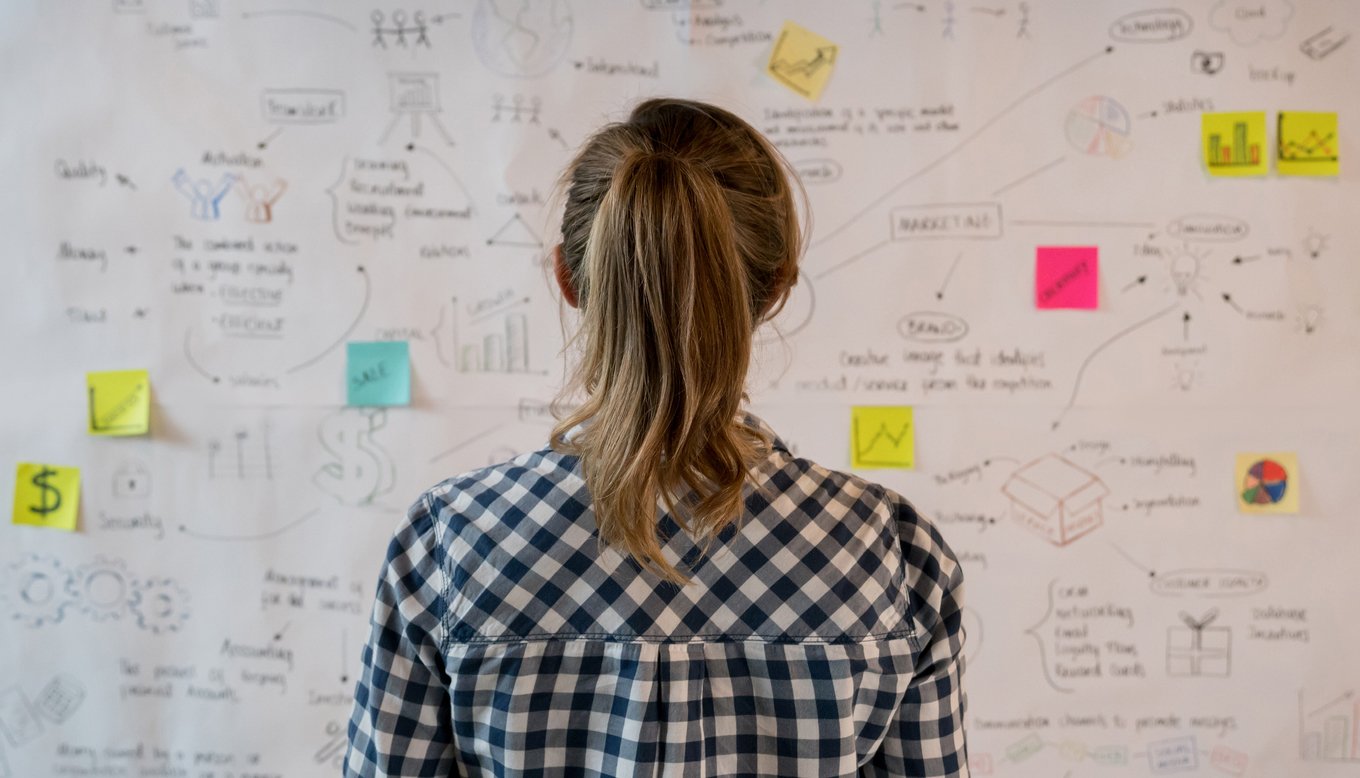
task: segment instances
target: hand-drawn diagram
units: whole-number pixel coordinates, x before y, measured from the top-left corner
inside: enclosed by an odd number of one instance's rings
[[[409,46],[431,48],[431,44],[428,36],[429,28],[423,11],[417,10],[411,14],[408,25],[407,13],[400,9],[392,10],[388,19],[382,9],[375,9],[371,13],[372,32],[374,36],[372,42],[373,47],[387,49],[389,36],[395,46],[405,48]]]
[[[1010,498],[1011,514],[1018,523],[1056,546],[1065,546],[1097,529],[1104,522],[1103,501],[1110,491],[1099,477],[1059,454],[1049,453],[1017,469],[1002,488],[1003,493]]]
[[[491,236],[485,242],[489,246],[542,249],[543,244],[542,240],[520,214],[516,213],[507,221]]]
[[[498,93],[493,96],[493,109],[492,122],[503,122],[503,116],[509,115],[508,121],[514,123],[525,121],[534,124],[539,124],[542,99],[536,95],[527,97],[519,93],[514,93],[508,104],[504,95]],[[524,120],[526,114],[528,118]]]
[[[1126,109],[1118,102],[1108,96],[1091,96],[1077,103],[1068,113],[1065,126],[1067,140],[1072,147],[1089,156],[1102,156],[1117,159],[1126,155],[1132,147],[1131,138],[1132,122]]]
[[[59,725],[64,723],[80,708],[86,697],[85,686],[68,675],[60,674],[53,677],[35,696],[30,697],[18,683],[0,690],[0,733],[11,746],[22,747],[39,738],[45,730],[45,725]],[[3,748],[0,748],[0,769],[4,769]]]
[[[313,475],[313,484],[343,505],[356,506],[370,505],[377,498],[391,491],[395,484],[395,466],[390,455],[374,437],[387,424],[387,409],[379,407],[351,408],[340,410],[326,417],[318,427],[318,439],[330,458]]]
[[[1197,50],[1192,53],[1191,64],[1191,71],[1195,73],[1212,76],[1218,74],[1223,68],[1225,64],[1225,54],[1221,51],[1209,51]]]
[[[236,178],[234,174],[224,172],[215,182],[206,178],[193,179],[182,169],[178,169],[171,180],[178,191],[189,200],[191,217],[205,221],[215,221],[221,218],[220,203],[233,186]]]
[[[157,578],[141,579],[129,572],[125,561],[119,558],[101,555],[72,569],[56,558],[29,554],[8,565],[6,576],[0,580],[0,601],[9,607],[12,618],[31,628],[60,623],[72,608],[95,622],[118,620],[132,613],[139,627],[153,634],[176,630],[189,616],[187,592],[174,580]]]
[[[244,427],[234,430],[229,438],[214,437],[207,439],[207,475],[210,480],[272,480],[274,476],[273,455],[269,427],[267,423],[254,430]]]
[[[1211,609],[1197,619],[1182,611],[1180,617],[1183,625],[1168,626],[1167,635],[1166,664],[1167,675],[1175,677],[1229,677],[1232,671],[1232,632],[1227,626],[1211,626],[1219,614],[1217,609]]]
[[[563,58],[571,41],[575,22],[567,0],[478,0],[472,19],[471,28],[475,51],[488,69],[505,76],[522,77],[537,77],[551,71]]]
[[[1360,695],[1353,689],[1340,693],[1317,694],[1306,696],[1302,690],[1299,694],[1299,749],[1301,759],[1311,762],[1360,763],[1360,712]]]
[[[393,118],[379,139],[380,144],[386,143],[396,126],[404,120],[410,120],[410,137],[413,142],[421,137],[421,119],[427,120],[436,130],[448,145],[453,145],[454,141],[440,120],[439,77],[437,73],[389,73],[389,109]]]
[[[237,178],[236,191],[245,203],[246,211],[245,217],[247,221],[255,223],[270,223],[273,219],[273,206],[282,196],[287,187],[287,182],[281,179],[276,179],[270,184],[250,184],[243,178]]]
[[[151,493],[151,472],[144,463],[134,459],[128,459],[121,463],[115,471],[112,477],[112,496],[122,499],[143,499],[149,497]]]

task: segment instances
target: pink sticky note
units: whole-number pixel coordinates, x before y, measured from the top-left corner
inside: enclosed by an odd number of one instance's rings
[[[1098,283],[1099,277],[1098,246],[1039,246],[1036,255],[1035,290],[1035,304],[1038,309],[1097,309],[1099,300]]]

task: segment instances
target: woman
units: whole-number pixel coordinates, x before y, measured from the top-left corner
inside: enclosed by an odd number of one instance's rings
[[[904,498],[879,485],[795,457],[765,422],[742,409],[754,329],[778,312],[796,279],[801,243],[786,163],[757,131],[728,111],[697,102],[654,98],[592,136],[567,170],[562,242],[553,252],[563,299],[582,310],[581,351],[573,383],[584,401],[554,429],[549,446],[504,463],[447,480],[423,494],[395,535],[383,570],[349,732],[347,776],[542,775],[965,776],[959,564],[938,533]]]

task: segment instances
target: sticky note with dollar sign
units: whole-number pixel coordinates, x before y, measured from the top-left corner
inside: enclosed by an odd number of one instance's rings
[[[150,380],[147,370],[121,370],[87,373],[88,415],[88,433],[93,435],[114,436],[145,435],[149,430],[150,404]]]
[[[46,464],[20,463],[17,470],[12,519],[12,523],[72,531],[76,529],[79,497],[80,473],[78,468]]]

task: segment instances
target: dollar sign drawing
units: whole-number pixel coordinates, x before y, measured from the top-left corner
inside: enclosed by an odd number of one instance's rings
[[[317,433],[322,446],[333,459],[323,464],[313,477],[313,483],[344,505],[366,505],[393,488],[395,480],[395,469],[391,458],[374,439],[374,434],[386,424],[385,409],[346,408],[323,421]]]
[[[45,517],[59,508],[62,502],[61,490],[46,482],[48,478],[57,475],[56,471],[44,466],[31,480],[32,484],[41,490],[38,501],[39,505],[30,505],[29,510]],[[49,492],[51,496],[51,503],[49,506]]]

